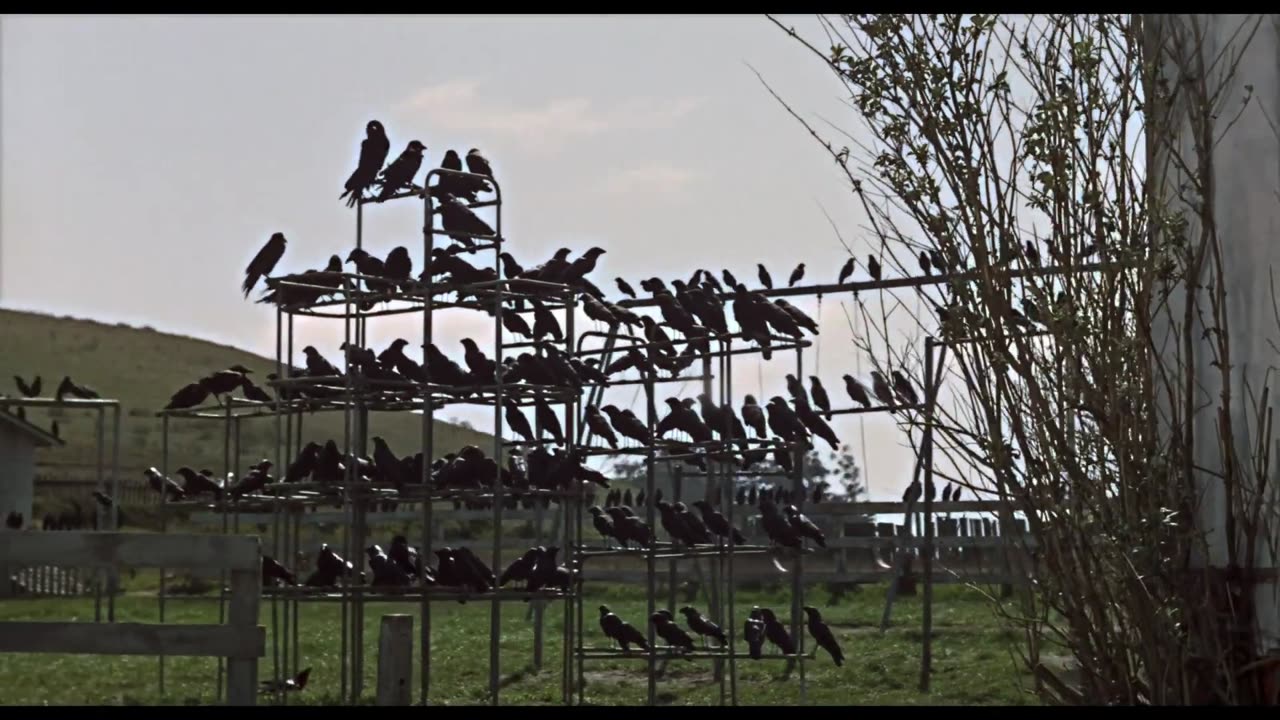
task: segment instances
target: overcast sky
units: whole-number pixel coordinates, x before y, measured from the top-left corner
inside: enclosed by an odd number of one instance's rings
[[[762,16],[652,16],[400,17],[324,17],[4,17],[2,29],[0,306],[155,327],[274,355],[274,311],[240,298],[243,267],[273,231],[283,231],[291,243],[278,271],[314,267],[354,246],[355,214],[338,200],[368,120],[378,118],[389,131],[393,157],[413,138],[428,146],[426,165],[437,166],[445,149],[480,147],[492,161],[504,190],[503,234],[525,265],[540,263],[560,246],[607,248],[592,279],[612,294],[612,277],[687,277],[694,267],[729,268],[745,280],[763,260],[781,283],[799,260],[808,263],[808,282],[832,282],[846,257],[820,205],[865,259],[862,217],[831,159],[758,83],[749,62],[805,116],[854,127],[840,84],[806,51]],[[893,499],[909,481],[911,455],[886,416],[866,419],[866,458],[858,421],[845,419],[834,425],[868,472],[873,498]],[[846,404],[839,376],[857,366],[839,297],[828,297],[822,307],[820,352],[806,357],[806,376],[816,363],[838,406]],[[376,254],[405,243],[420,267],[420,204],[401,203],[371,208],[364,241]],[[782,375],[794,370],[794,354],[757,368],[755,358],[735,366],[735,407],[744,393],[784,394]],[[486,317],[453,313],[439,324],[438,345],[461,358],[455,338],[486,333]],[[339,361],[340,325],[300,325],[299,337]],[[418,319],[375,320],[370,343],[379,348],[397,335],[415,337]],[[605,400],[628,406],[634,391],[622,388]],[[812,17],[789,18],[801,30],[817,27]],[[488,411],[460,415],[484,428]],[[815,301],[797,303],[816,314]]]

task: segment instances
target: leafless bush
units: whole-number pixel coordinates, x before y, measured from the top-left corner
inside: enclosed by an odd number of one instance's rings
[[[899,412],[896,417],[917,447],[927,424],[933,429],[936,473],[1026,518],[1035,544],[1035,580],[1015,605],[997,605],[1024,639],[1020,652],[1045,700],[1067,703],[1253,703],[1275,700],[1260,679],[1252,581],[1259,546],[1274,539],[1274,498],[1266,511],[1272,437],[1267,368],[1232,367],[1220,226],[1214,212],[1214,151],[1249,101],[1230,89],[1240,56],[1259,25],[1256,18],[1241,19],[1227,50],[1207,48],[1202,22],[1168,15],[1156,27],[1135,16],[847,15],[821,19],[827,40],[803,37],[774,20],[839,76],[864,127],[851,133],[832,124],[822,132],[791,110],[845,171],[854,196],[867,216],[880,264],[916,276],[923,265],[944,278],[904,292],[854,299],[855,341],[881,371],[921,367],[919,334],[935,335],[945,346],[934,413]],[[1223,489],[1225,553],[1202,532],[1208,486]],[[1074,679],[1041,660],[1051,652],[1068,655],[1080,671]],[[1212,372],[1221,376],[1214,389],[1203,381]]]

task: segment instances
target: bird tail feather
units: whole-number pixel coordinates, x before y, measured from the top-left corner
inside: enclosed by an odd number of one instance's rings
[[[771,553],[771,559],[775,567],[779,572],[785,574],[789,571],[783,566],[777,553],[777,551],[773,552],[775,553]]]

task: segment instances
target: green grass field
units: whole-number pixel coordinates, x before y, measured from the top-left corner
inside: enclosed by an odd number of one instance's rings
[[[193,338],[162,333],[146,328],[105,324],[87,320],[0,309],[0,393],[19,396],[11,375],[19,375],[29,382],[35,374],[42,375],[43,395],[51,397],[64,374],[97,390],[103,397],[121,400],[120,463],[125,477],[141,480],[141,468],[161,465],[162,423],[155,415],[176,390],[208,373],[238,363],[252,369],[258,385],[265,385],[265,375],[275,371],[275,359],[261,357],[235,348]],[[96,464],[96,413],[80,410],[27,408],[27,419],[46,428],[56,419],[66,447],[37,451],[38,472],[55,478],[90,477]],[[185,464],[219,470],[224,467],[224,422],[174,419],[170,426],[170,466]],[[381,434],[401,455],[421,445],[421,419],[418,415],[373,413],[370,417],[371,434]],[[267,418],[241,423],[241,449],[244,460],[275,456],[275,421]],[[304,440],[342,439],[341,413],[318,413],[304,418]],[[483,433],[437,422],[436,447],[451,450],[466,443],[490,442]]]
[[[837,705],[907,704],[988,705],[1036,703],[1027,690],[1029,678],[1017,670],[1010,652],[1012,636],[998,627],[989,604],[974,590],[952,586],[937,589],[934,614],[934,670],[931,693],[918,692],[921,607],[920,596],[901,598],[895,608],[893,629],[882,635],[878,629],[885,587],[867,586],[831,605],[826,590],[814,587],[806,601],[820,607],[846,653],[846,664],[838,669],[824,653],[806,664],[807,703]],[[159,693],[157,658],[0,654],[0,696],[6,704],[206,704],[215,701],[216,660],[194,658],[167,658],[165,694]],[[484,703],[488,685],[488,602],[450,603],[432,604],[432,701],[443,704]],[[548,606],[545,657],[541,673],[532,668],[533,625],[520,602],[503,604],[502,645],[503,704],[560,703],[562,603]],[[335,603],[301,605],[301,665],[313,667],[308,690],[290,700],[310,704],[335,703],[339,694],[340,608]],[[647,690],[644,660],[594,660],[587,663],[585,700],[592,705],[643,705]],[[721,695],[709,661],[672,661],[658,684],[659,703],[676,705],[715,705]],[[800,703],[798,676],[779,677],[786,665],[779,661],[739,662],[739,704],[787,705]],[[93,599],[0,600],[0,620],[93,620]],[[639,588],[612,587],[588,595],[586,621],[591,645],[607,647],[593,610],[602,602],[639,628],[646,607]],[[419,607],[416,603],[373,604],[365,613],[365,697],[371,703],[375,690],[378,619],[388,613],[412,613],[418,635]],[[166,623],[217,623],[217,602],[206,599],[167,600]],[[157,622],[157,598],[135,591],[117,601],[117,621]],[[739,614],[754,604],[774,607],[785,619],[790,601],[784,592],[739,592]],[[260,663],[260,679],[273,676],[272,607],[264,600],[261,621],[267,628],[267,655]],[[416,648],[413,699],[418,698]]]

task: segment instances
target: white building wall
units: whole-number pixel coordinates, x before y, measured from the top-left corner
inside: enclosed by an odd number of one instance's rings
[[[1274,307],[1280,302],[1280,15],[1211,15],[1146,16],[1147,21],[1162,24],[1166,34],[1178,26],[1186,33],[1194,23],[1203,30],[1204,44],[1200,51],[1205,66],[1219,65],[1207,80],[1210,93],[1223,86],[1225,70],[1235,56],[1241,60],[1225,88],[1215,135],[1220,138],[1213,151],[1214,194],[1211,199],[1222,245],[1231,354],[1229,380],[1232,399],[1231,418],[1238,442],[1235,453],[1251,468],[1259,429],[1257,404],[1264,386],[1270,387],[1268,403],[1274,413],[1280,402],[1280,323]],[[1222,379],[1219,368],[1213,365],[1212,339],[1202,338],[1202,327],[1195,327],[1192,335],[1202,340],[1194,345],[1198,386],[1194,458],[1199,467],[1215,469],[1223,466],[1215,414],[1221,405]],[[1199,521],[1209,540],[1209,564],[1220,567],[1227,563],[1225,524],[1227,498],[1222,481],[1204,472],[1198,479],[1203,494]],[[1280,454],[1273,445],[1263,535],[1254,561],[1259,568],[1275,568],[1280,532]],[[1260,583],[1255,598],[1264,649],[1280,649],[1280,583]],[[1181,155],[1194,165],[1195,149],[1184,109],[1176,132]],[[1166,191],[1173,191],[1179,182],[1176,172],[1165,179]],[[1181,299],[1176,296],[1170,304],[1176,317],[1181,318]],[[1247,95],[1252,97],[1229,131]],[[1166,76],[1176,77],[1174,68],[1166,65]],[[1193,225],[1187,235],[1195,238],[1198,227]],[[1270,442],[1280,443],[1279,428]],[[1245,44],[1256,22],[1258,31]],[[1158,163],[1162,158],[1157,152],[1151,158]]]
[[[29,439],[6,426],[0,426],[0,522],[12,512],[22,513],[25,525],[30,526],[32,517],[33,491],[35,468],[34,447]]]

